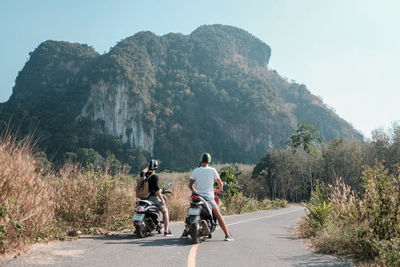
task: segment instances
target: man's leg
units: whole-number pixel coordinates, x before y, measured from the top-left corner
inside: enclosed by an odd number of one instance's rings
[[[217,219],[221,228],[227,237],[228,236],[230,235],[227,228],[224,220],[221,214],[218,206],[214,207],[212,209],[214,216],[216,216]]]
[[[164,227],[164,231],[168,233],[169,229],[168,230],[169,218],[168,210],[169,209],[165,208],[162,210],[163,216],[163,221]]]

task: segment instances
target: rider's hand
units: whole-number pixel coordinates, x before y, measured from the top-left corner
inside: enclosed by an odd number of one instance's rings
[[[162,200],[161,203],[162,206],[166,206],[164,205],[166,204],[164,200]]]

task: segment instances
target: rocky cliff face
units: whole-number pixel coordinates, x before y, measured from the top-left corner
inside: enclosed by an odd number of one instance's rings
[[[155,128],[151,127],[145,130],[144,124],[144,110],[145,104],[141,101],[133,101],[129,95],[129,88],[123,81],[109,82],[100,81],[96,84],[92,85],[91,94],[88,100],[77,119],[88,118],[94,121],[100,121],[104,123],[102,129],[105,134],[112,135],[121,138],[123,143],[128,143],[134,147],[142,147],[149,152],[151,156],[154,156]]]
[[[107,53],[100,55],[88,46],[64,42],[46,41],[37,48],[17,78],[12,97],[4,106],[3,119],[13,115],[25,123],[36,121],[45,137],[43,145],[60,160],[74,153],[78,153],[80,148],[93,148],[105,156],[113,153],[122,161],[134,164],[139,156],[131,157],[134,152],[125,147],[142,148],[152,157],[162,160],[164,168],[181,170],[193,167],[200,153],[208,151],[220,162],[232,162],[255,163],[268,150],[282,147],[296,128],[297,122],[311,123],[320,129],[326,140],[338,137],[357,139],[363,138],[351,126],[329,109],[303,85],[288,82],[267,67],[271,53],[270,47],[244,30],[224,25],[201,26],[189,35],[171,33],[163,36],[158,36],[150,32],[140,32],[121,41]]]

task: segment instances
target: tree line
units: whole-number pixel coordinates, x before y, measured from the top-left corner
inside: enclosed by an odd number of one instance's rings
[[[399,123],[394,123],[389,130],[379,129],[373,131],[371,139],[363,142],[340,139],[335,139],[327,143],[317,142],[319,137],[311,126],[300,124],[297,133],[287,142],[289,148],[269,151],[254,168],[252,178],[259,183],[260,189],[253,192],[259,197],[266,193],[270,199],[280,198],[295,202],[305,201],[309,199],[317,181],[332,184],[339,179],[356,191],[362,191],[362,181],[361,177],[367,165],[372,167],[381,162],[390,174],[398,175],[400,164],[400,127]]]

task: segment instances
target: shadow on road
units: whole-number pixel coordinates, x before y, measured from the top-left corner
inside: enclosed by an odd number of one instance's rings
[[[137,238],[136,235],[137,234],[131,234],[133,233],[128,234],[118,233],[120,234],[115,234],[103,236],[81,236],[80,239],[98,240],[119,240],[132,239]]]
[[[93,236],[81,237],[81,239],[103,240],[106,245],[132,244],[134,244],[139,246],[150,247],[176,246],[188,246],[192,245],[191,239],[171,238],[170,237],[166,238],[161,235],[151,235],[145,238],[141,239],[137,238],[136,234],[114,234],[116,235],[102,236]]]
[[[191,240],[186,239],[174,238],[169,238],[159,237],[161,238],[153,239],[145,239],[147,238],[141,239],[135,239],[128,243],[135,244],[140,246],[149,247],[155,247],[160,246],[158,247],[169,246],[191,246],[192,244]],[[108,244],[114,244],[111,242],[109,243],[105,243]]]
[[[291,257],[283,258],[289,262],[293,262],[293,266],[300,267],[346,267],[357,266],[349,260],[344,258],[340,258],[329,255],[317,254],[307,254],[307,255]]]
[[[271,235],[272,237],[280,239],[296,240],[301,240],[301,238],[299,237],[288,235]]]

